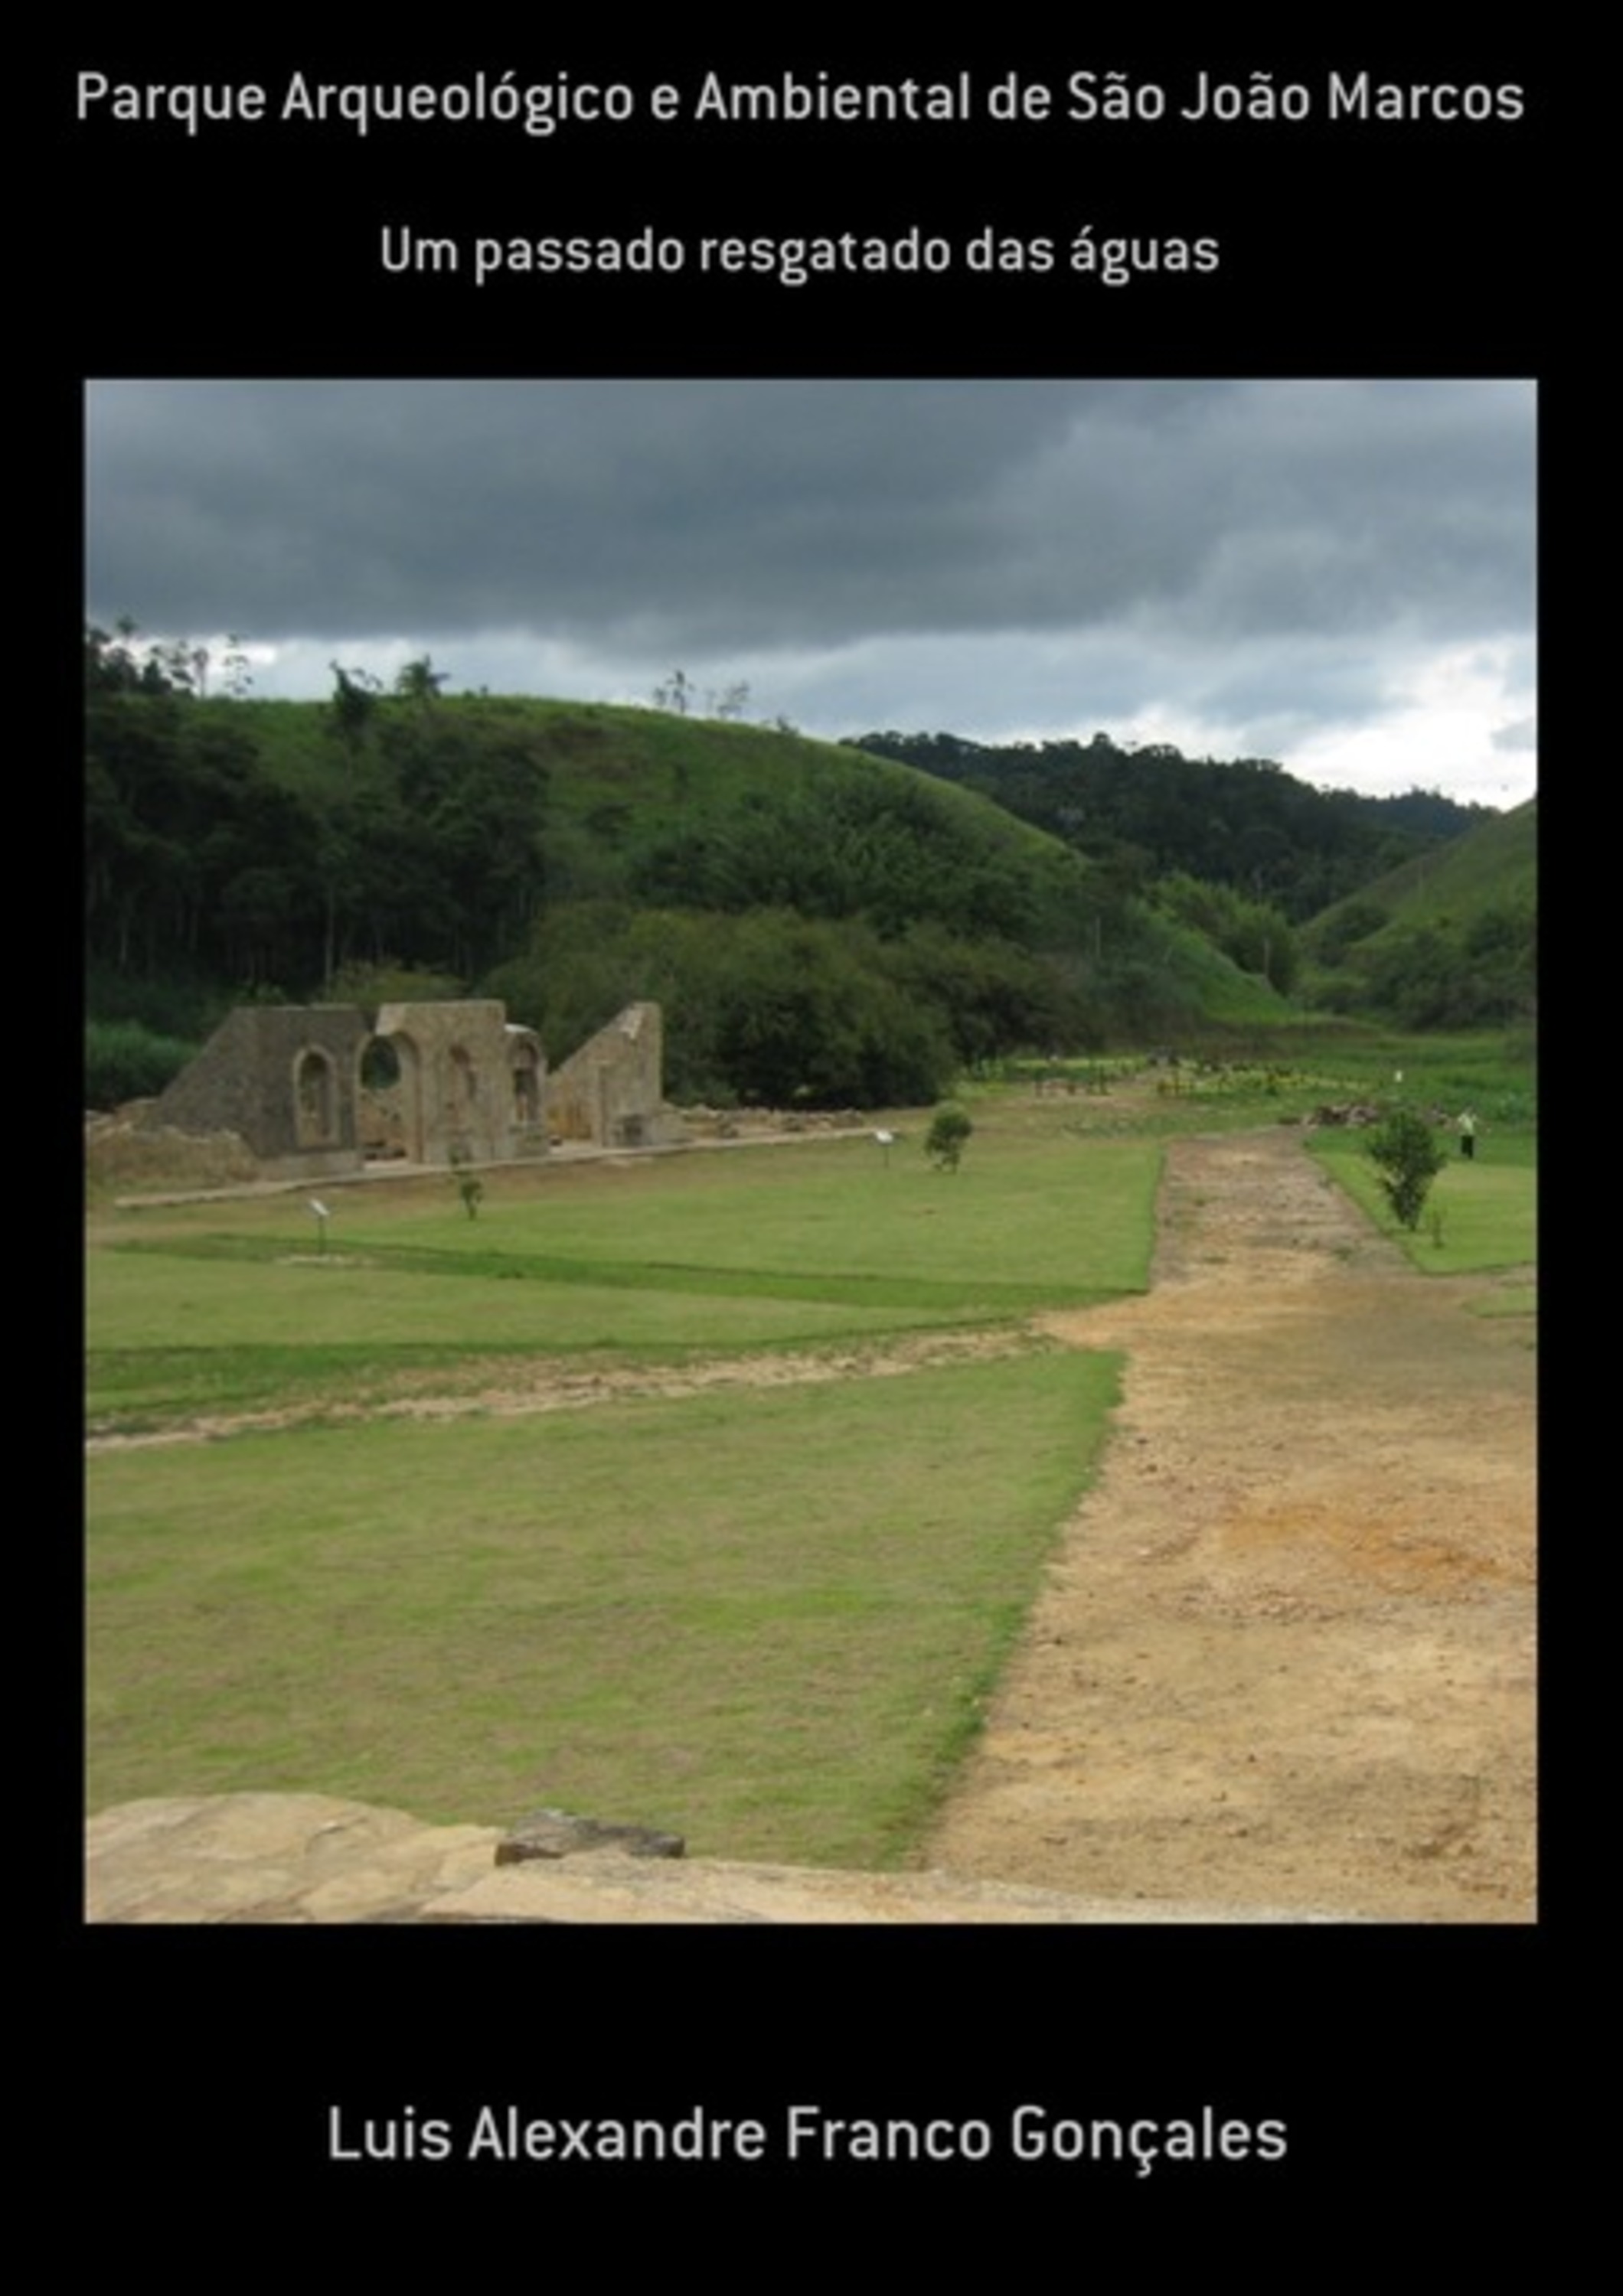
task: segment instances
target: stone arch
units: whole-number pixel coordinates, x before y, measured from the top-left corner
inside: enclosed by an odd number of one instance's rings
[[[390,1037],[373,1035],[363,1043],[359,1057],[359,1080],[364,1089],[380,1093],[397,1090],[401,1081],[402,1069],[398,1042]]]
[[[335,1065],[330,1054],[318,1047],[306,1045],[294,1057],[292,1078],[295,1136],[299,1149],[320,1149],[338,1146],[340,1130],[338,1079]]]
[[[371,1038],[365,1058],[375,1062],[375,1072],[381,1078],[392,1060],[396,1079],[383,1093],[388,1103],[389,1136],[393,1152],[414,1163],[427,1161],[425,1112],[424,1106],[423,1061],[419,1046],[411,1034],[402,1031],[382,1031]]]
[[[408,1156],[406,1068],[400,1044],[391,1037],[374,1033],[364,1038],[358,1049],[356,1062],[356,1091],[359,1144],[364,1156],[375,1161]]]
[[[541,1057],[539,1046],[532,1040],[521,1039],[514,1043],[509,1057],[513,1099],[513,1122],[523,1132],[540,1127],[544,1119],[544,1098]]]

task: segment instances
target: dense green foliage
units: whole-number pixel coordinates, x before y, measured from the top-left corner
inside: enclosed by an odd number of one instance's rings
[[[128,629],[86,633],[87,943],[90,1013],[171,1040],[198,1042],[230,1004],[246,1000],[379,1002],[392,980],[414,995],[498,995],[558,1060],[636,997],[665,1006],[669,1086],[675,1098],[820,1105],[928,1103],[965,1074],[1014,1056],[1089,1054],[1125,1043],[1205,1043],[1283,1021],[1281,998],[1303,988],[1336,1010],[1372,1009],[1419,1027],[1504,1020],[1526,1010],[1535,914],[1530,875],[1446,906],[1367,885],[1372,873],[1470,816],[1416,791],[1387,814],[1343,792],[1329,798],[1256,759],[1228,767],[1094,741],[993,750],[944,736],[870,736],[906,762],[746,724],[673,712],[474,695],[449,697],[428,658],[408,665],[391,689],[336,662],[326,703],[268,703],[207,693],[203,650],[141,647]],[[1455,858],[1500,826],[1409,863],[1421,885],[1470,882]],[[1298,922],[1326,891],[1361,889],[1311,930]],[[99,1105],[125,1071],[103,1059],[90,1098]]]
[[[1430,791],[1378,800],[1349,791],[1324,791],[1297,779],[1268,759],[1190,759],[1169,743],[1124,749],[1101,732],[1085,744],[1073,740],[988,745],[951,735],[884,732],[861,735],[856,746],[980,791],[1026,821],[1085,852],[1133,886],[1176,872],[1275,905],[1298,923],[1407,857],[1461,834],[1486,814]]]
[[[667,1082],[676,1099],[893,1105],[929,1101],[960,1067],[1024,1043],[1077,1041],[1088,1016],[1058,970],[1008,944],[964,942],[937,926],[919,926],[888,941],[865,921],[805,918],[790,910],[755,910],[735,915],[601,903],[559,906],[538,925],[525,955],[493,971],[484,986],[540,1029],[552,1058],[565,1054],[634,996],[653,997],[665,1007]]]
[[[1295,934],[1283,911],[1271,903],[1252,899],[1226,885],[1205,883],[1178,871],[1161,880],[1156,889],[1156,901],[1167,914],[1204,934],[1243,972],[1256,974],[1282,993],[1289,993],[1297,981],[1298,955]]]
[[[86,1021],[85,1095],[87,1107],[105,1109],[161,1092],[193,1057],[194,1046],[185,1040],[158,1035],[137,1020],[106,1022]]]
[[[87,939],[89,961],[140,978],[192,970],[236,992],[270,987],[296,996],[325,985],[345,960],[389,958],[466,976],[493,961],[523,930],[542,898],[545,763],[522,739],[460,714],[400,698],[386,704],[341,669],[334,704],[301,712],[323,760],[317,772],[290,779],[261,739],[263,714],[239,701],[202,700],[175,676],[166,660],[92,630],[86,647]]]
[[[779,731],[648,710],[442,694],[443,673],[413,663],[391,692],[339,663],[325,705],[204,698],[179,652],[87,634],[87,933],[93,1013],[160,1028],[152,1006],[185,1004],[195,1037],[247,996],[375,1002],[365,984],[401,978],[442,993],[498,995],[562,1057],[634,997],[663,1004],[672,1095],[788,1104],[892,1104],[934,1101],[966,1070],[1024,1051],[1072,1052],[1266,1016],[1275,1001],[1186,923],[1153,911],[1122,879],[976,797],[899,766]]]

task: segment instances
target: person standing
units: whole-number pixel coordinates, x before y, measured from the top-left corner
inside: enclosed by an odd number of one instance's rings
[[[1472,1111],[1468,1110],[1462,1112],[1457,1120],[1462,1158],[1467,1160],[1474,1160],[1478,1124],[1477,1117]]]

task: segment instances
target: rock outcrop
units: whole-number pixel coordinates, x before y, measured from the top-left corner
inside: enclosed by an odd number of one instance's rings
[[[320,1795],[253,1793],[135,1801],[100,1813],[87,1824],[87,1920],[104,1923],[1131,1923],[1339,1921],[1339,1914],[1092,1898],[935,1873],[863,1874],[682,1857],[679,1841],[546,1811],[514,1828],[425,1825],[400,1812]]]

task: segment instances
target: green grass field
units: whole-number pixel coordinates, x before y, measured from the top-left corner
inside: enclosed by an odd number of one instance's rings
[[[1536,1142],[1530,1130],[1488,1133],[1479,1139],[1477,1157],[1469,1162],[1454,1152],[1432,1185],[1418,1230],[1406,1234],[1397,1227],[1382,1196],[1376,1170],[1357,1132],[1322,1132],[1313,1141],[1314,1151],[1357,1202],[1400,1243],[1417,1268],[1437,1274],[1466,1274],[1533,1265],[1536,1257]]]
[[[877,1379],[614,1406],[538,1417],[292,1432],[95,1459],[90,1472],[89,1800],[93,1807],[154,1792],[317,1789],[403,1807],[427,1819],[502,1822],[540,1804],[678,1827],[696,1852],[877,1867],[903,1854],[961,1747],[1034,1589],[1042,1561],[1083,1487],[1115,1389],[1115,1364],[1105,1357],[1058,1352]]]
[[[1146,1274],[1159,1152],[1149,1141],[1080,1143],[1051,1120],[1033,1137],[1017,1123],[985,1125],[957,1176],[928,1169],[917,1140],[904,1140],[887,1165],[868,1138],[493,1175],[478,1220],[470,1223],[444,1183],[330,1189],[329,1249],[322,1255],[302,1194],[143,1212],[95,1225],[87,1272],[90,1425],[98,1432],[150,1429],[192,1411],[268,1406],[283,1395],[381,1398],[397,1378],[475,1365],[480,1357],[590,1356],[597,1363],[663,1362],[717,1352],[843,1344],[919,1328],[986,1324],[1141,1288]]]
[[[1046,1346],[1026,1328],[1034,1311],[1141,1291],[1147,1280],[1163,1140],[1175,1131],[1273,1121],[1328,1095],[1336,1071],[1304,1056],[1298,1070],[1212,1074],[1196,1092],[1036,1095],[1026,1084],[965,1087],[976,1129],[957,1175],[931,1170],[916,1113],[887,1159],[870,1137],[493,1172],[474,1222],[446,1180],[334,1187],[325,1252],[302,1193],[97,1214],[87,1258],[92,1432],[216,1437],[97,1450],[88,1462],[88,1804],[214,1790],[318,1790],[400,1807],[425,1819],[507,1822],[541,1804],[675,1828],[697,1853],[877,1867],[905,1862],[965,1750],[1056,1540],[1095,1470],[1119,1385],[1116,1357]],[[1423,1226],[1413,1253],[1425,1268],[1519,1267],[1533,1260],[1534,1135],[1489,1115],[1475,1165],[1454,1161],[1437,1185],[1442,1244]],[[1355,1134],[1322,1133],[1314,1148],[1372,1211],[1380,1202]],[[507,1415],[506,1398],[540,1381],[573,1382],[569,1406]],[[951,1335],[965,1352],[921,1362],[919,1341]],[[453,1416],[397,1415],[426,1397],[457,1405]],[[692,1391],[657,1393],[657,1378],[681,1372]]]
[[[296,1788],[356,1795],[436,1819],[505,1820],[542,1803],[677,1827],[696,1851],[876,1866],[902,1859],[968,1738],[1050,1547],[1091,1476],[1117,1388],[1116,1360],[1017,1340],[995,1357],[906,1367],[890,1354],[915,1332],[1015,1333],[1033,1310],[1143,1287],[1160,1151],[1153,1141],[1079,1141],[1058,1119],[986,1107],[959,1174],[929,1169],[918,1122],[887,1160],[869,1138],[492,1175],[476,1222],[444,1182],[334,1189],[324,1253],[302,1194],[149,1210],[95,1221],[87,1264],[91,1428],[182,1433],[200,1418],[284,1413],[287,1424],[96,1454],[88,1464],[89,1805],[163,1792]],[[542,1374],[598,1375],[606,1392],[588,1406],[505,1417],[478,1409],[480,1395]],[[729,1382],[672,1398],[645,1392],[638,1376],[699,1362],[729,1369]],[[423,1391],[462,1398],[473,1414],[437,1421],[372,1415]],[[835,1376],[773,1382],[787,1354]]]

